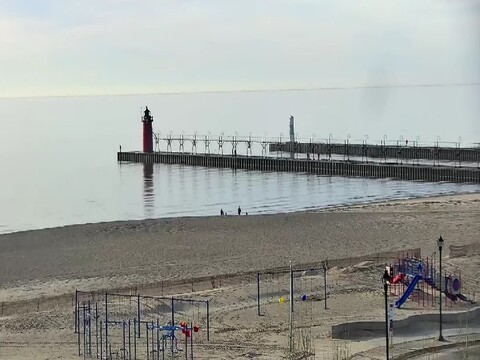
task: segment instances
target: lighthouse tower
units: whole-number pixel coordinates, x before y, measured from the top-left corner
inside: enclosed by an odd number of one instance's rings
[[[150,113],[150,111],[147,106],[142,117],[143,127],[143,152],[145,153],[149,153],[153,152],[153,132],[152,128],[153,118]]]

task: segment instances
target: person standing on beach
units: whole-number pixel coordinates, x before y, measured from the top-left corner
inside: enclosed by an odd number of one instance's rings
[[[224,213],[223,209],[221,209],[220,214],[222,216],[224,216]]]
[[[241,215],[241,209],[239,205],[238,210],[238,215]]]

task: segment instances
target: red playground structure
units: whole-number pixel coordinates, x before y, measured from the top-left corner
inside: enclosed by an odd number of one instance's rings
[[[442,293],[446,296],[446,304],[451,306],[459,300],[472,303],[462,292],[462,288],[461,273],[447,273],[446,271],[440,274],[436,265],[436,252],[430,257],[425,258],[427,259],[417,258],[407,255],[401,258],[398,258],[396,263],[387,268],[390,275],[390,296],[399,296],[395,303],[395,307],[401,308],[409,298],[417,302],[417,306],[435,306],[437,297]],[[440,282],[440,276],[444,277]],[[442,289],[438,286],[442,283]]]

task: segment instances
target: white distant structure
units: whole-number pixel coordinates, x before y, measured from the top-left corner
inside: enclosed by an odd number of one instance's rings
[[[290,116],[289,120],[289,126],[290,142],[294,143],[295,141],[294,123],[294,116]]]

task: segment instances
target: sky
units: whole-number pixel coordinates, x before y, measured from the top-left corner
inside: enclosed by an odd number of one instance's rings
[[[392,85],[480,83],[480,0],[327,0],[55,0],[0,0],[0,97],[124,94],[337,87]]]

